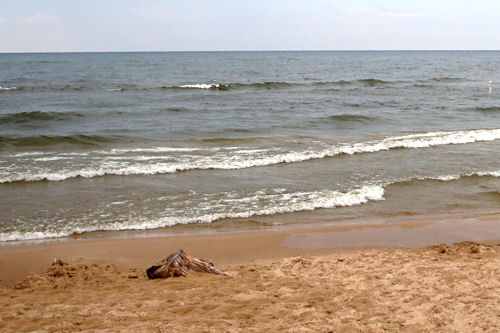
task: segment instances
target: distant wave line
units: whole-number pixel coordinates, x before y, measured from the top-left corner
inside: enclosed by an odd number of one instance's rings
[[[297,87],[332,87],[355,86],[373,87],[388,86],[401,83],[414,83],[412,87],[431,87],[422,83],[430,83],[434,82],[449,83],[457,82],[463,80],[463,78],[453,77],[432,77],[430,78],[413,80],[385,80],[377,78],[363,78],[347,80],[341,79],[334,81],[295,82],[271,81],[243,83],[239,82],[228,83],[222,82],[213,82],[189,83],[177,85],[161,85],[150,87],[146,87],[133,84],[124,84],[113,87],[106,87],[106,85],[90,85],[92,86],[82,85],[74,86],[69,84],[61,86],[20,86],[4,87],[0,86],[0,92],[27,91],[89,91],[106,89],[110,92],[145,91],[154,90],[187,89],[216,90],[247,89],[279,89]]]

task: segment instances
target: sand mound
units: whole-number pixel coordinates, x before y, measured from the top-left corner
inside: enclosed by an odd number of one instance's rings
[[[294,257],[267,264],[227,267],[231,277],[200,273],[193,273],[184,278],[148,280],[143,270],[127,269],[111,265],[86,264],[80,260],[56,261],[46,274],[34,276],[16,285],[16,289],[0,291],[1,317],[0,329],[7,331],[27,331],[31,330],[66,331],[108,329],[127,331],[289,331],[294,332],[339,331],[472,332],[498,332],[500,328],[500,298],[500,244],[492,245],[463,242],[453,246],[441,245],[420,249],[361,249],[323,257]]]
[[[42,287],[50,287],[54,289],[75,287],[83,285],[90,286],[97,286],[109,283],[114,283],[121,279],[132,278],[145,278],[146,274],[135,268],[124,269],[111,264],[102,265],[96,264],[86,264],[82,260],[72,259],[66,260],[56,259],[44,275],[31,275],[25,280],[16,284],[13,289],[25,289],[30,288],[34,289]]]

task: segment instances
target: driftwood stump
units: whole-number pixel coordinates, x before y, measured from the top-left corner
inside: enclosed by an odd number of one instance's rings
[[[195,258],[189,256],[181,249],[176,252],[171,254],[166,258],[160,261],[146,270],[147,275],[149,279],[163,278],[185,276],[186,276],[189,269],[199,272],[203,272],[224,275],[228,275],[225,273],[220,271],[213,267],[213,263],[208,260]]]

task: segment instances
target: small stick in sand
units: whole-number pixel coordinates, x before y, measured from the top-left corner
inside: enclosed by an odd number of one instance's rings
[[[186,276],[189,269],[199,272],[211,273],[221,275],[229,275],[220,271],[213,267],[213,263],[208,260],[195,258],[189,256],[181,249],[176,252],[171,254],[166,258],[157,263],[146,270],[147,275],[149,279],[163,278],[185,276]]]

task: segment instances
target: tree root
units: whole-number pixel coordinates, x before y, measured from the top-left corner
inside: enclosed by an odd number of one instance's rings
[[[189,270],[193,270],[199,272],[211,273],[221,275],[229,275],[216,269],[211,261],[203,259],[200,259],[189,256],[181,249],[176,252],[171,254],[166,258],[160,261],[146,270],[147,275],[149,279],[165,278],[172,277],[186,276]]]

